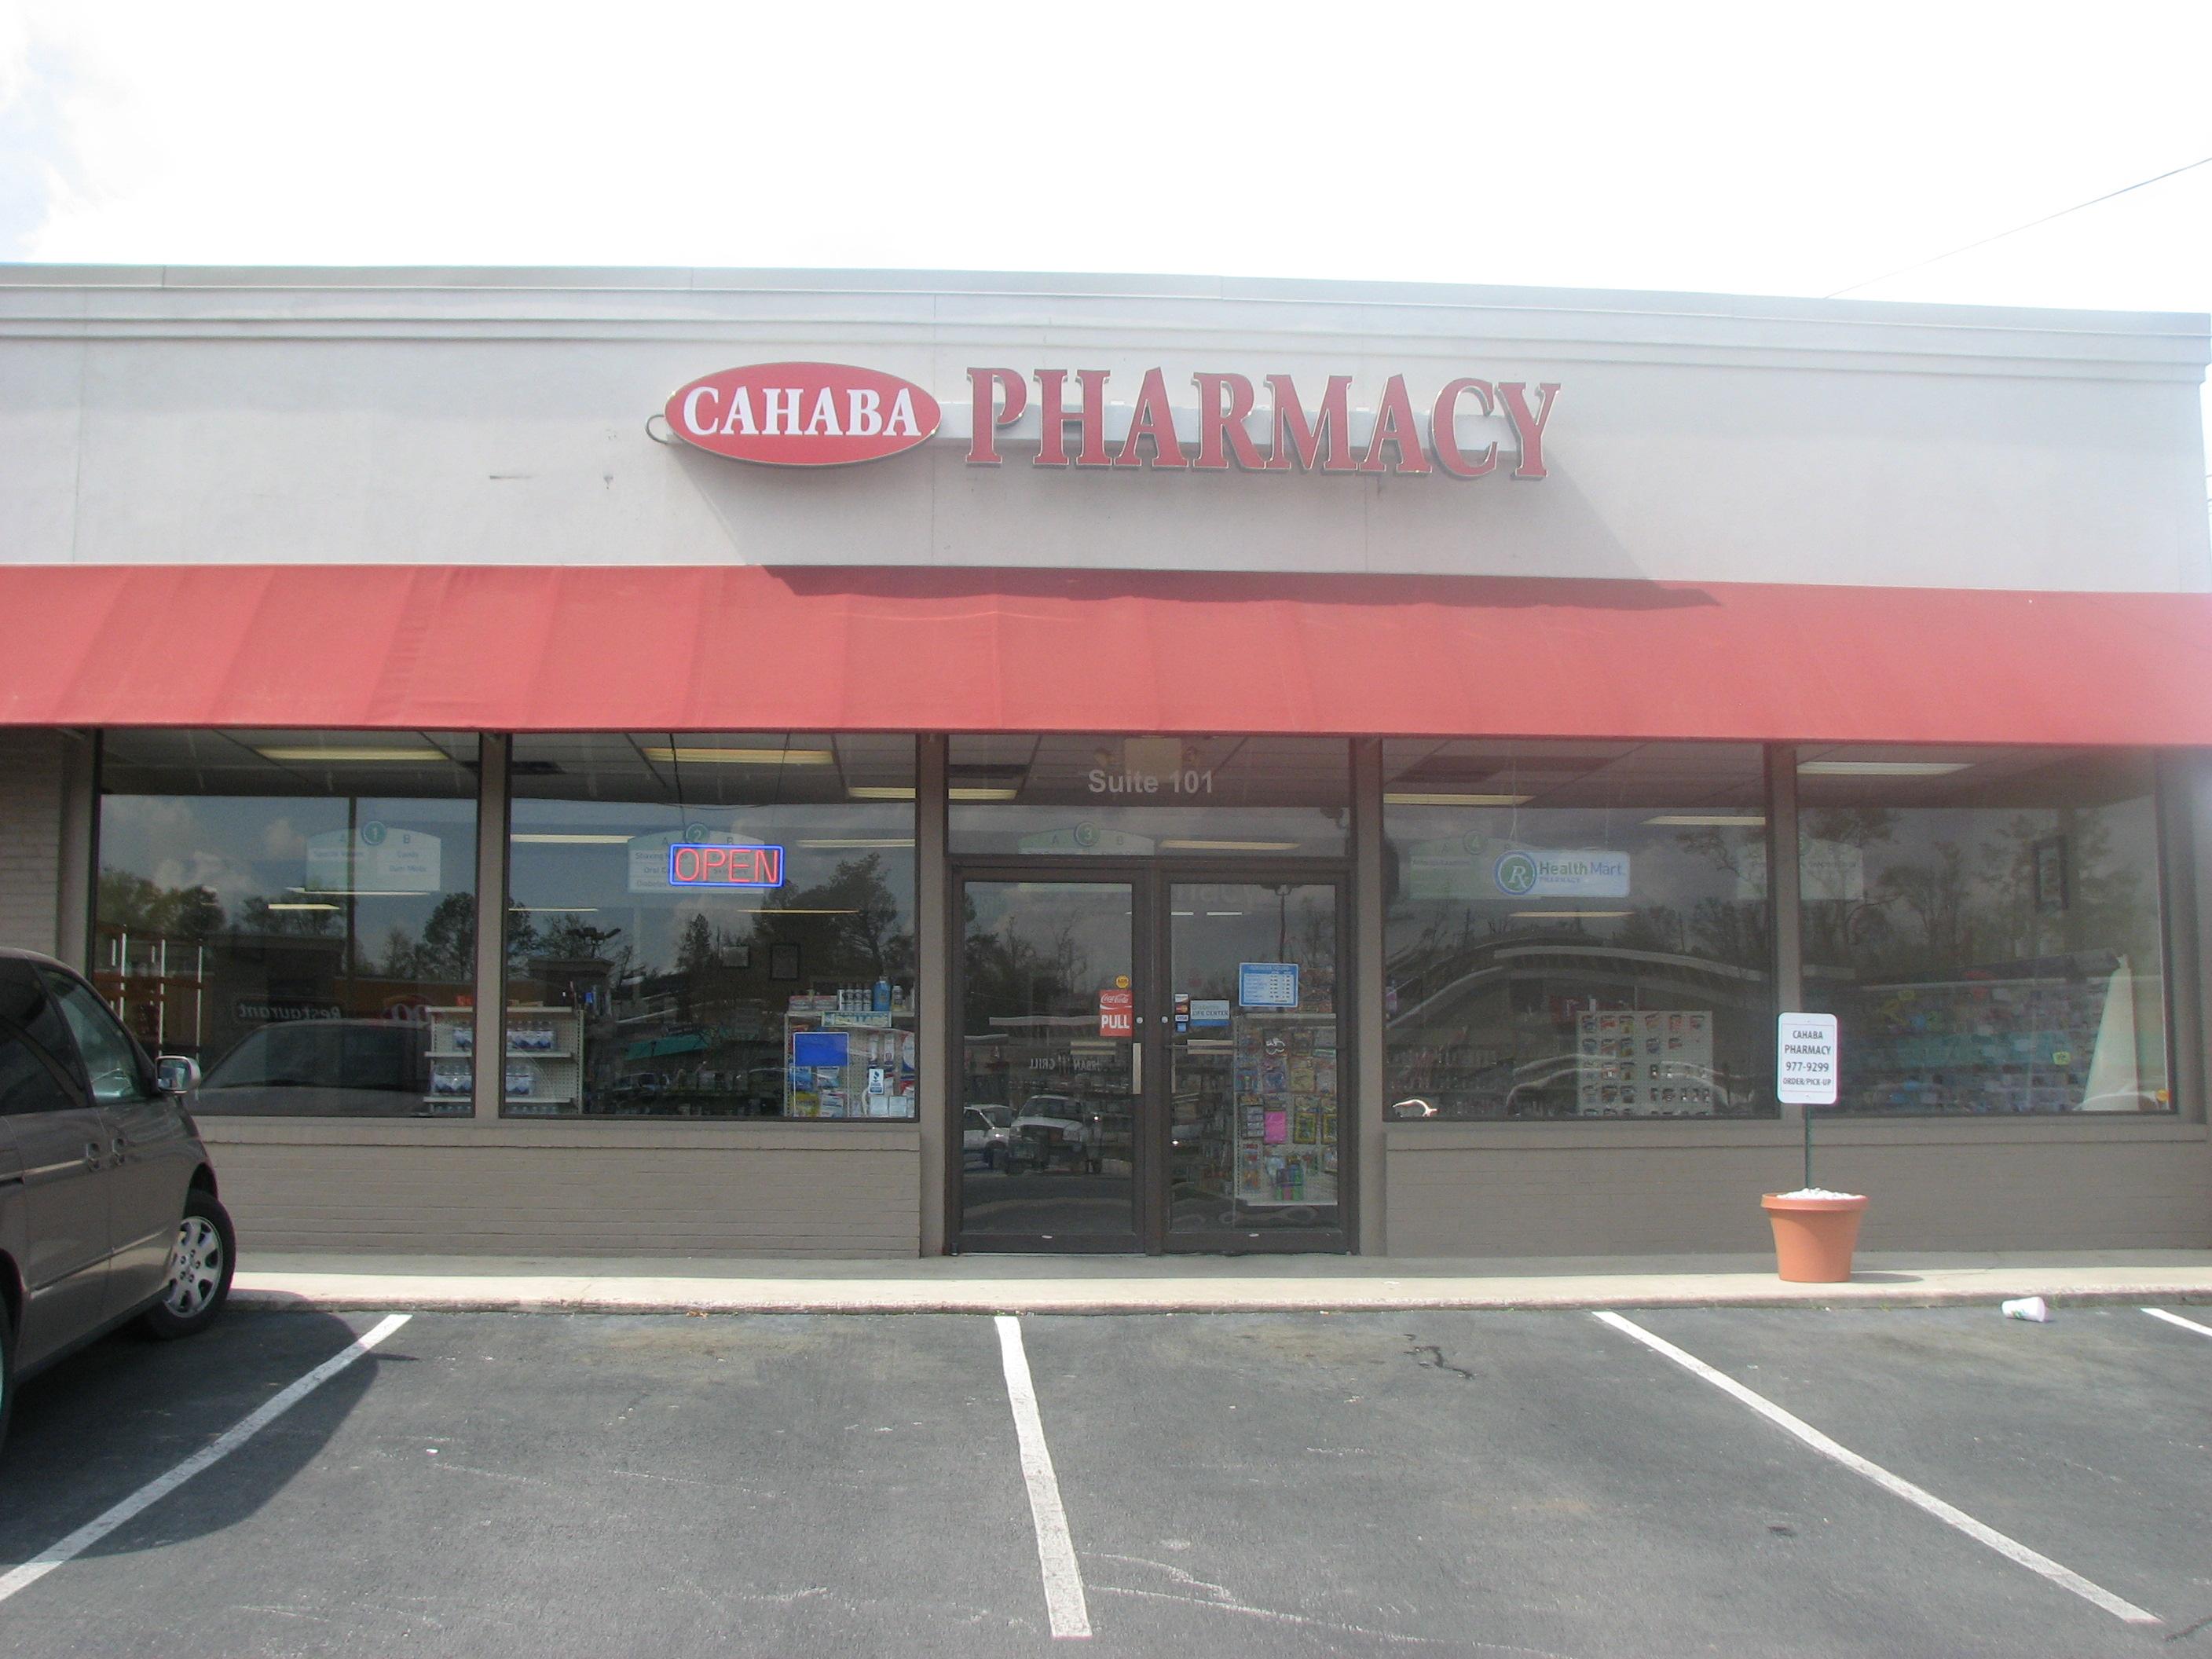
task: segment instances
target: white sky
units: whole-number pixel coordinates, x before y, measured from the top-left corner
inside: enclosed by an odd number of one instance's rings
[[[1520,3],[1025,5],[839,3],[313,5],[0,0],[0,259],[145,263],[683,264],[1199,272],[1820,295],[2212,154],[2212,3]],[[1856,293],[1859,298],[2212,311],[2212,166]]]

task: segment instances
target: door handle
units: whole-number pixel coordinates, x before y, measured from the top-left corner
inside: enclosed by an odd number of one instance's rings
[[[1133,1096],[1141,1095],[1144,1088],[1144,1046],[1141,1042],[1133,1042],[1131,1045],[1131,1092]]]
[[[112,1142],[113,1161],[118,1168],[125,1162],[130,1145],[126,1138],[118,1135]]]
[[[101,1151],[97,1142],[88,1141],[84,1147],[84,1159],[88,1170],[96,1172],[101,1166]]]

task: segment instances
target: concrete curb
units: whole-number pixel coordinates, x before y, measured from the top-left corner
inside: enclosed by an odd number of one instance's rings
[[[1378,1288],[1291,1295],[1212,1289],[1211,1293],[1162,1294],[1163,1286],[1140,1296],[1107,1289],[997,1286],[950,1295],[918,1286],[903,1295],[808,1293],[796,1286],[770,1293],[715,1290],[609,1290],[602,1285],[487,1285],[462,1289],[434,1281],[240,1285],[232,1292],[233,1305],[252,1310],[665,1315],[753,1314],[874,1316],[892,1314],[1109,1316],[1279,1312],[1336,1314],[1412,1311],[1584,1311],[1600,1309],[1793,1309],[1992,1307],[2007,1297],[2041,1294],[2056,1309],[2145,1305],[2212,1305],[2212,1285],[2163,1282],[2068,1287],[2023,1277],[2021,1282],[1972,1286],[1772,1285],[1731,1290],[1660,1283],[1530,1292]]]

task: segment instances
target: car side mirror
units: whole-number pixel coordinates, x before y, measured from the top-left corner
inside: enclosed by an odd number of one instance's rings
[[[202,1073],[196,1060],[189,1057],[166,1055],[158,1058],[155,1063],[156,1085],[166,1094],[189,1093],[198,1089],[202,1081]]]
[[[1390,1104],[1387,1109],[1389,1116],[1394,1120],[1407,1121],[1429,1119],[1437,1115],[1437,1109],[1427,1100],[1416,1097],[1400,1101]]]

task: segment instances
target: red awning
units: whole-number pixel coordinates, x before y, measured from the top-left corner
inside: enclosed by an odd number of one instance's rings
[[[1122,731],[2212,745],[2212,597],[1492,578],[921,568],[0,565],[0,616],[7,618],[0,724],[416,729]]]

